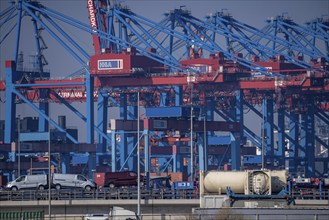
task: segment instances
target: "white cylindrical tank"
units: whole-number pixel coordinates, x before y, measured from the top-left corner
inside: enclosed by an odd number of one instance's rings
[[[287,187],[287,171],[285,170],[272,170],[271,173],[271,183],[272,193],[279,193],[283,188]]]
[[[269,193],[270,188],[269,181],[271,181],[271,177],[267,174],[264,172],[254,172],[252,176],[252,191],[254,194],[261,195],[269,194],[270,192]]]
[[[205,193],[215,193],[226,194],[226,188],[229,186],[234,193],[239,194],[257,194],[261,195],[268,194],[274,194],[279,193],[282,189],[286,187],[287,183],[287,171],[285,170],[269,171],[271,170],[249,170],[247,171],[208,171],[204,178],[204,185]]]
[[[246,181],[247,176],[245,171],[210,171],[205,175],[204,182],[204,186],[205,190],[209,193],[218,193],[225,194],[226,192],[226,187],[229,186],[234,193],[244,193],[244,188]]]

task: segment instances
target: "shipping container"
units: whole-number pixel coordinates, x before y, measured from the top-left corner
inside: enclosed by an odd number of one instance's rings
[[[44,220],[44,212],[42,211],[34,211],[28,212],[26,211],[22,212],[24,211],[20,212],[0,212],[0,220],[2,219],[5,220],[14,219],[35,220]]]
[[[7,181],[8,181],[6,176],[0,175],[0,189],[5,187],[7,185]]]

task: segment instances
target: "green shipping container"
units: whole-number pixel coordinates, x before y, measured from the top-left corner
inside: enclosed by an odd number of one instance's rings
[[[44,218],[44,212],[42,211],[38,211],[40,212],[0,212],[0,220],[43,220]]]

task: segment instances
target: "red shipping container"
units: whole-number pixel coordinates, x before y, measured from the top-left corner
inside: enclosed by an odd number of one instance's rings
[[[228,164],[224,164],[224,171],[228,171],[231,170],[231,165]]]
[[[103,187],[104,185],[105,177],[105,173],[103,172],[98,172],[94,174],[94,180],[97,185],[97,187]]]
[[[3,187],[5,187],[7,184],[7,180],[6,176],[4,176],[0,175],[0,188]]]

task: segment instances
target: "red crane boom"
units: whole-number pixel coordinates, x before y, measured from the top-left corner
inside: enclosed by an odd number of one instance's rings
[[[93,30],[92,38],[93,36],[93,42],[95,53],[96,54],[100,54],[100,42],[98,36],[96,35],[98,27],[97,21],[96,12],[94,1],[95,0],[87,0],[87,4],[88,12],[89,16],[90,24],[93,29],[92,32]]]

